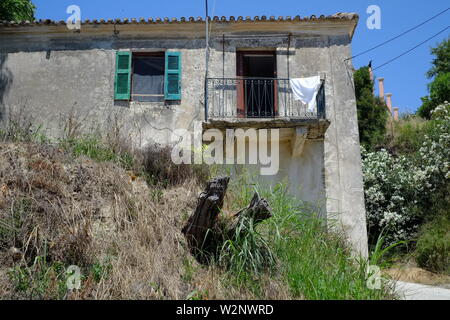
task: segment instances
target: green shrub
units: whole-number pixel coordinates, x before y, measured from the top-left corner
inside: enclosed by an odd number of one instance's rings
[[[416,259],[419,266],[433,272],[442,272],[450,275],[450,211],[445,212],[433,221],[424,226],[417,241],[416,254]]]
[[[11,21],[26,21],[24,20],[32,21],[35,19],[34,14],[36,8],[31,0],[2,0],[0,3],[0,20]]]
[[[365,198],[369,237],[372,244],[377,240],[382,230],[386,230],[386,241],[387,245],[404,240],[415,240],[420,226],[424,223],[433,220],[437,212],[447,208],[450,204],[449,192],[450,188],[450,167],[449,163],[450,155],[450,103],[436,107],[432,114],[432,119],[423,125],[420,130],[411,126],[402,127],[399,137],[405,138],[402,148],[409,150],[395,155],[385,150],[368,152],[362,147],[362,158]],[[415,138],[419,141],[411,141]]]
[[[370,77],[369,67],[362,67],[354,73],[354,81],[357,104],[358,123],[360,140],[361,144],[370,150],[375,147],[383,141],[386,130],[386,122],[388,118],[387,108],[384,100],[374,96],[373,91],[373,82]]]
[[[449,99],[450,95],[450,71],[436,76],[434,80],[429,84],[429,88],[430,95],[421,98],[423,103],[421,107],[417,111],[418,115],[429,120],[433,111],[438,105],[443,103]]]
[[[432,80],[428,85],[429,95],[422,98],[423,105],[416,111],[420,116],[425,118],[430,119],[435,108],[446,101],[448,101],[450,96],[450,37],[449,37],[441,42],[435,47],[431,49],[431,53],[435,57],[432,62],[432,67],[427,73],[427,77]]]
[[[427,131],[428,127],[426,122],[422,118],[415,116],[408,116],[408,117],[401,119],[397,122],[394,122],[394,136],[391,141],[388,148],[392,150],[396,154],[410,154],[418,151],[423,143],[425,139],[425,135]]]

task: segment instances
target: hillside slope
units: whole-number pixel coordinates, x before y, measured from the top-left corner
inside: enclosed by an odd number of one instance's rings
[[[82,289],[75,292],[73,298],[185,298],[193,289],[181,281],[185,269],[183,265],[190,259],[184,247],[184,239],[180,231],[182,224],[182,213],[192,207],[198,187],[187,185],[164,191],[149,188],[144,181],[129,174],[121,168],[111,163],[98,163],[85,157],[75,158],[71,155],[49,145],[16,143],[2,143],[0,147],[0,284],[0,296],[4,298],[62,298],[63,290],[57,289],[65,284],[67,276],[63,271],[70,265],[78,265],[84,278]]]

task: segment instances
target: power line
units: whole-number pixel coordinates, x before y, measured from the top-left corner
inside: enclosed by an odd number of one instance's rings
[[[448,8],[421,23],[396,36],[377,45],[358,54],[348,59],[353,59],[362,55],[378,48],[397,39],[410,32],[418,28],[432,20],[443,14],[449,10],[450,10],[450,8]]]
[[[373,71],[374,71],[392,62],[405,55],[419,47],[427,42],[432,39],[436,37],[450,28],[450,26],[448,26],[436,34],[429,38],[423,41],[417,45],[410,49],[406,51],[394,58],[388,61],[373,69]]]

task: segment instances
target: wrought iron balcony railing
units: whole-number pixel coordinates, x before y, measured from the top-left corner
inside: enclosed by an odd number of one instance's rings
[[[206,82],[206,88],[207,104],[206,115],[208,119],[259,118],[279,118],[302,119],[320,119],[325,118],[325,102],[324,85],[323,81],[317,97],[316,109],[310,111],[307,106],[300,101],[294,99],[294,95],[291,88],[289,79],[257,78],[208,78]]]

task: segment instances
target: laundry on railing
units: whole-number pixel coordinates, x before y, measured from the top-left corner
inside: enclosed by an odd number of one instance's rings
[[[208,118],[278,118],[301,119],[321,119],[325,117],[325,100],[323,87],[324,79],[322,78],[322,84],[321,88],[317,94],[317,106],[311,110],[308,110],[308,105],[299,100],[294,100],[294,94],[291,88],[290,79],[272,78],[244,78],[207,78],[207,84],[205,87],[205,93],[207,97],[206,113]]]
[[[290,83],[294,96],[294,100],[299,100],[308,106],[309,111],[312,111],[316,109],[317,102],[316,98],[318,93],[321,86],[321,76],[314,76],[312,77],[304,78],[300,78],[290,79]]]

